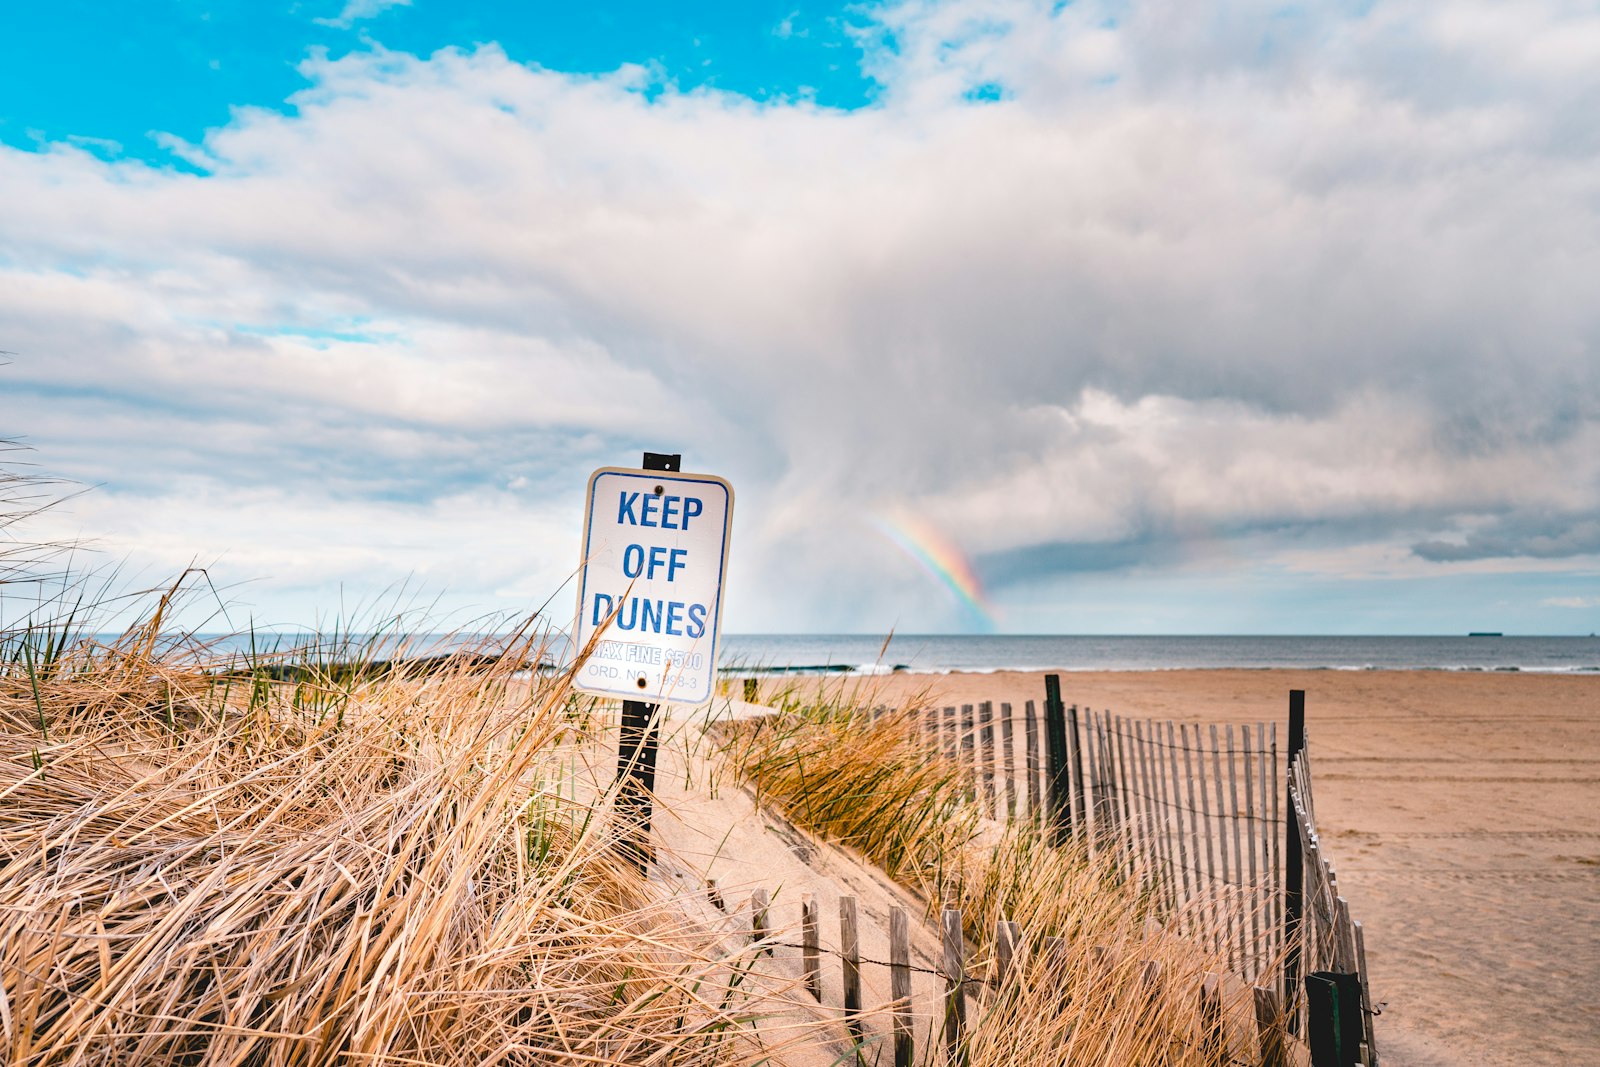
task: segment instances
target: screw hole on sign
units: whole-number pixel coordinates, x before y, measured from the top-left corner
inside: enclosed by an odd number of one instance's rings
[[[654,495],[658,496],[663,495],[664,491],[664,486],[659,484],[654,487]]]
[[[645,677],[641,676],[637,679],[637,683],[638,688],[642,689],[646,688],[647,682]]]

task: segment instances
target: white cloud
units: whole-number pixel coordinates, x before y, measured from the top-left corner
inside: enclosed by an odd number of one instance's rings
[[[1600,608],[1600,597],[1567,596],[1569,597],[1554,597],[1546,598],[1540,602],[1546,606],[1561,608],[1577,609]]]
[[[409,6],[413,0],[347,0],[338,15],[331,18],[321,17],[312,19],[314,23],[341,29],[351,28],[356,22],[372,18],[394,7]]]
[[[102,159],[64,144],[39,153],[1,149],[0,346],[22,353],[0,380],[28,401],[6,409],[54,465],[106,485],[117,506],[90,515],[116,546],[152,558],[216,548],[238,569],[309,575],[306,597],[342,573],[375,581],[423,569],[496,604],[513,570],[428,567],[456,551],[567,561],[563,513],[589,468],[669,446],[739,486],[736,627],[870,626],[906,606],[936,626],[941,609],[863,535],[858,517],[895,508],[931,517],[1009,581],[1072,570],[1071,553],[1158,566],[1178,546],[1245,537],[1304,564],[1303,531],[1322,530],[1316,549],[1406,557],[1412,544],[1515,545],[1600,516],[1600,319],[1590,280],[1600,276],[1600,142],[1592,134],[1600,65],[1581,62],[1600,25],[1586,8],[1530,4],[1507,23],[1490,8],[1395,4],[1267,18],[1252,6],[1207,19],[1187,5],[1040,7],[999,2],[891,6],[866,61],[886,85],[881,105],[850,113],[703,91],[646,96],[640,68],[584,78],[516,65],[493,47],[421,58],[379,51],[309,61],[293,115],[246,109],[199,145],[174,146],[203,175]],[[275,508],[305,521],[292,537],[262,518]],[[963,95],[992,82],[1008,99],[974,106]],[[315,515],[337,516],[338,537],[319,536]]]

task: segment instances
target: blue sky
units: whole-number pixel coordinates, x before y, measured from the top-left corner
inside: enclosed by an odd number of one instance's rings
[[[198,561],[232,600],[230,616],[293,627],[411,588],[450,619],[565,603],[588,471],[665,449],[738,490],[727,620],[732,631],[947,631],[983,622],[882,529],[928,528],[968,559],[998,628],[1015,632],[1592,633],[1600,618],[1600,18],[1591,5],[1388,2],[1317,5],[907,0],[884,4],[163,3],[6,5],[0,98],[0,350],[0,435],[23,438],[41,470],[92,488],[28,524],[34,538],[91,538],[94,559],[150,586]]]
[[[863,75],[851,29],[867,30],[871,24],[848,6],[761,2],[715,3],[508,4],[318,0],[269,4],[250,0],[155,0],[143,5],[64,0],[47,4],[6,3],[5,96],[0,118],[0,141],[20,148],[71,138],[98,151],[163,163],[173,160],[150,134],[154,131],[197,142],[206,130],[227,124],[235,106],[282,108],[287,97],[310,84],[297,68],[313,48],[335,57],[376,45],[423,56],[442,48],[493,42],[516,60],[568,72],[610,72],[625,64],[647,64],[654,77],[684,89],[714,87],[761,99],[805,97],[831,107],[859,107],[872,99],[874,82]]]

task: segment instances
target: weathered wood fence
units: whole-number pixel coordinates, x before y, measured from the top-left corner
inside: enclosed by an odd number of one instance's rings
[[[1362,926],[1353,920],[1316,830],[1302,691],[1291,693],[1290,734],[1281,748],[1277,722],[1217,725],[1138,719],[1061,703],[1057,676],[1049,676],[1044,704],[981,703],[913,711],[916,726],[969,774],[971,792],[996,819],[1033,819],[1050,826],[1060,840],[1079,839],[1094,856],[1106,856],[1160,899],[1171,922],[1227,958],[1230,970],[1249,984],[1274,983],[1286,998],[1294,1030],[1315,1041],[1324,1019],[1312,1017],[1302,986],[1316,974],[1344,974],[1342,1001],[1333,996],[1342,1024],[1338,1058],[1314,1061],[1377,1064]],[[1349,1048],[1354,1018],[1359,1024],[1359,1052]],[[1322,995],[1327,979],[1318,979],[1312,998]],[[1357,983],[1359,1009],[1349,1007]]]
[[[966,944],[962,911],[948,902],[939,913],[942,952],[936,969],[911,963],[910,914],[905,907],[893,907],[889,917],[889,960],[866,959],[860,952],[860,921],[854,896],[839,896],[838,938],[828,938],[819,908],[809,894],[800,895],[798,923],[780,923],[774,894],[759,888],[749,898],[751,947],[764,956],[787,954],[789,965],[798,964],[800,986],[819,1004],[824,1004],[823,967],[838,966],[841,977],[838,1020],[854,1040],[856,1063],[966,1064],[968,1037],[981,1018],[1025,972],[1065,985],[1072,962],[1065,943],[1058,937],[1035,938],[1012,921],[998,921],[987,951],[979,959]],[[1265,986],[1230,988],[1223,974],[1197,974],[1191,992],[1200,1008],[1190,1039],[1195,1046],[1214,1051],[1219,1059],[1263,1067],[1288,1067],[1290,1044],[1277,991]],[[1162,962],[1155,957],[1133,961],[1137,984],[1106,983],[1146,1005],[1153,1002],[1166,983],[1179,979],[1164,974]],[[863,968],[888,968],[890,1001],[876,1005],[863,1004]],[[936,975],[943,992],[936,1007],[917,1009],[912,998],[912,972]],[[1092,954],[1102,972],[1116,963],[1103,948]],[[881,1042],[892,1049],[892,1060],[869,1047]],[[864,1024],[876,1020],[883,1038],[873,1038]],[[932,1047],[918,1048],[918,1034]]]

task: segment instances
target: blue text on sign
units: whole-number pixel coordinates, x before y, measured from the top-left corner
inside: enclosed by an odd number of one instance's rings
[[[617,523],[668,529],[687,530],[690,519],[703,513],[703,502],[697,497],[662,496],[641,492],[620,492]]]
[[[622,568],[626,577],[635,578],[644,573],[647,579],[654,579],[659,568],[666,568],[666,581],[674,581],[678,570],[686,567],[687,550],[679,548],[668,549],[663,546],[651,546],[647,552],[641,544],[629,544],[624,551],[622,559]]]

